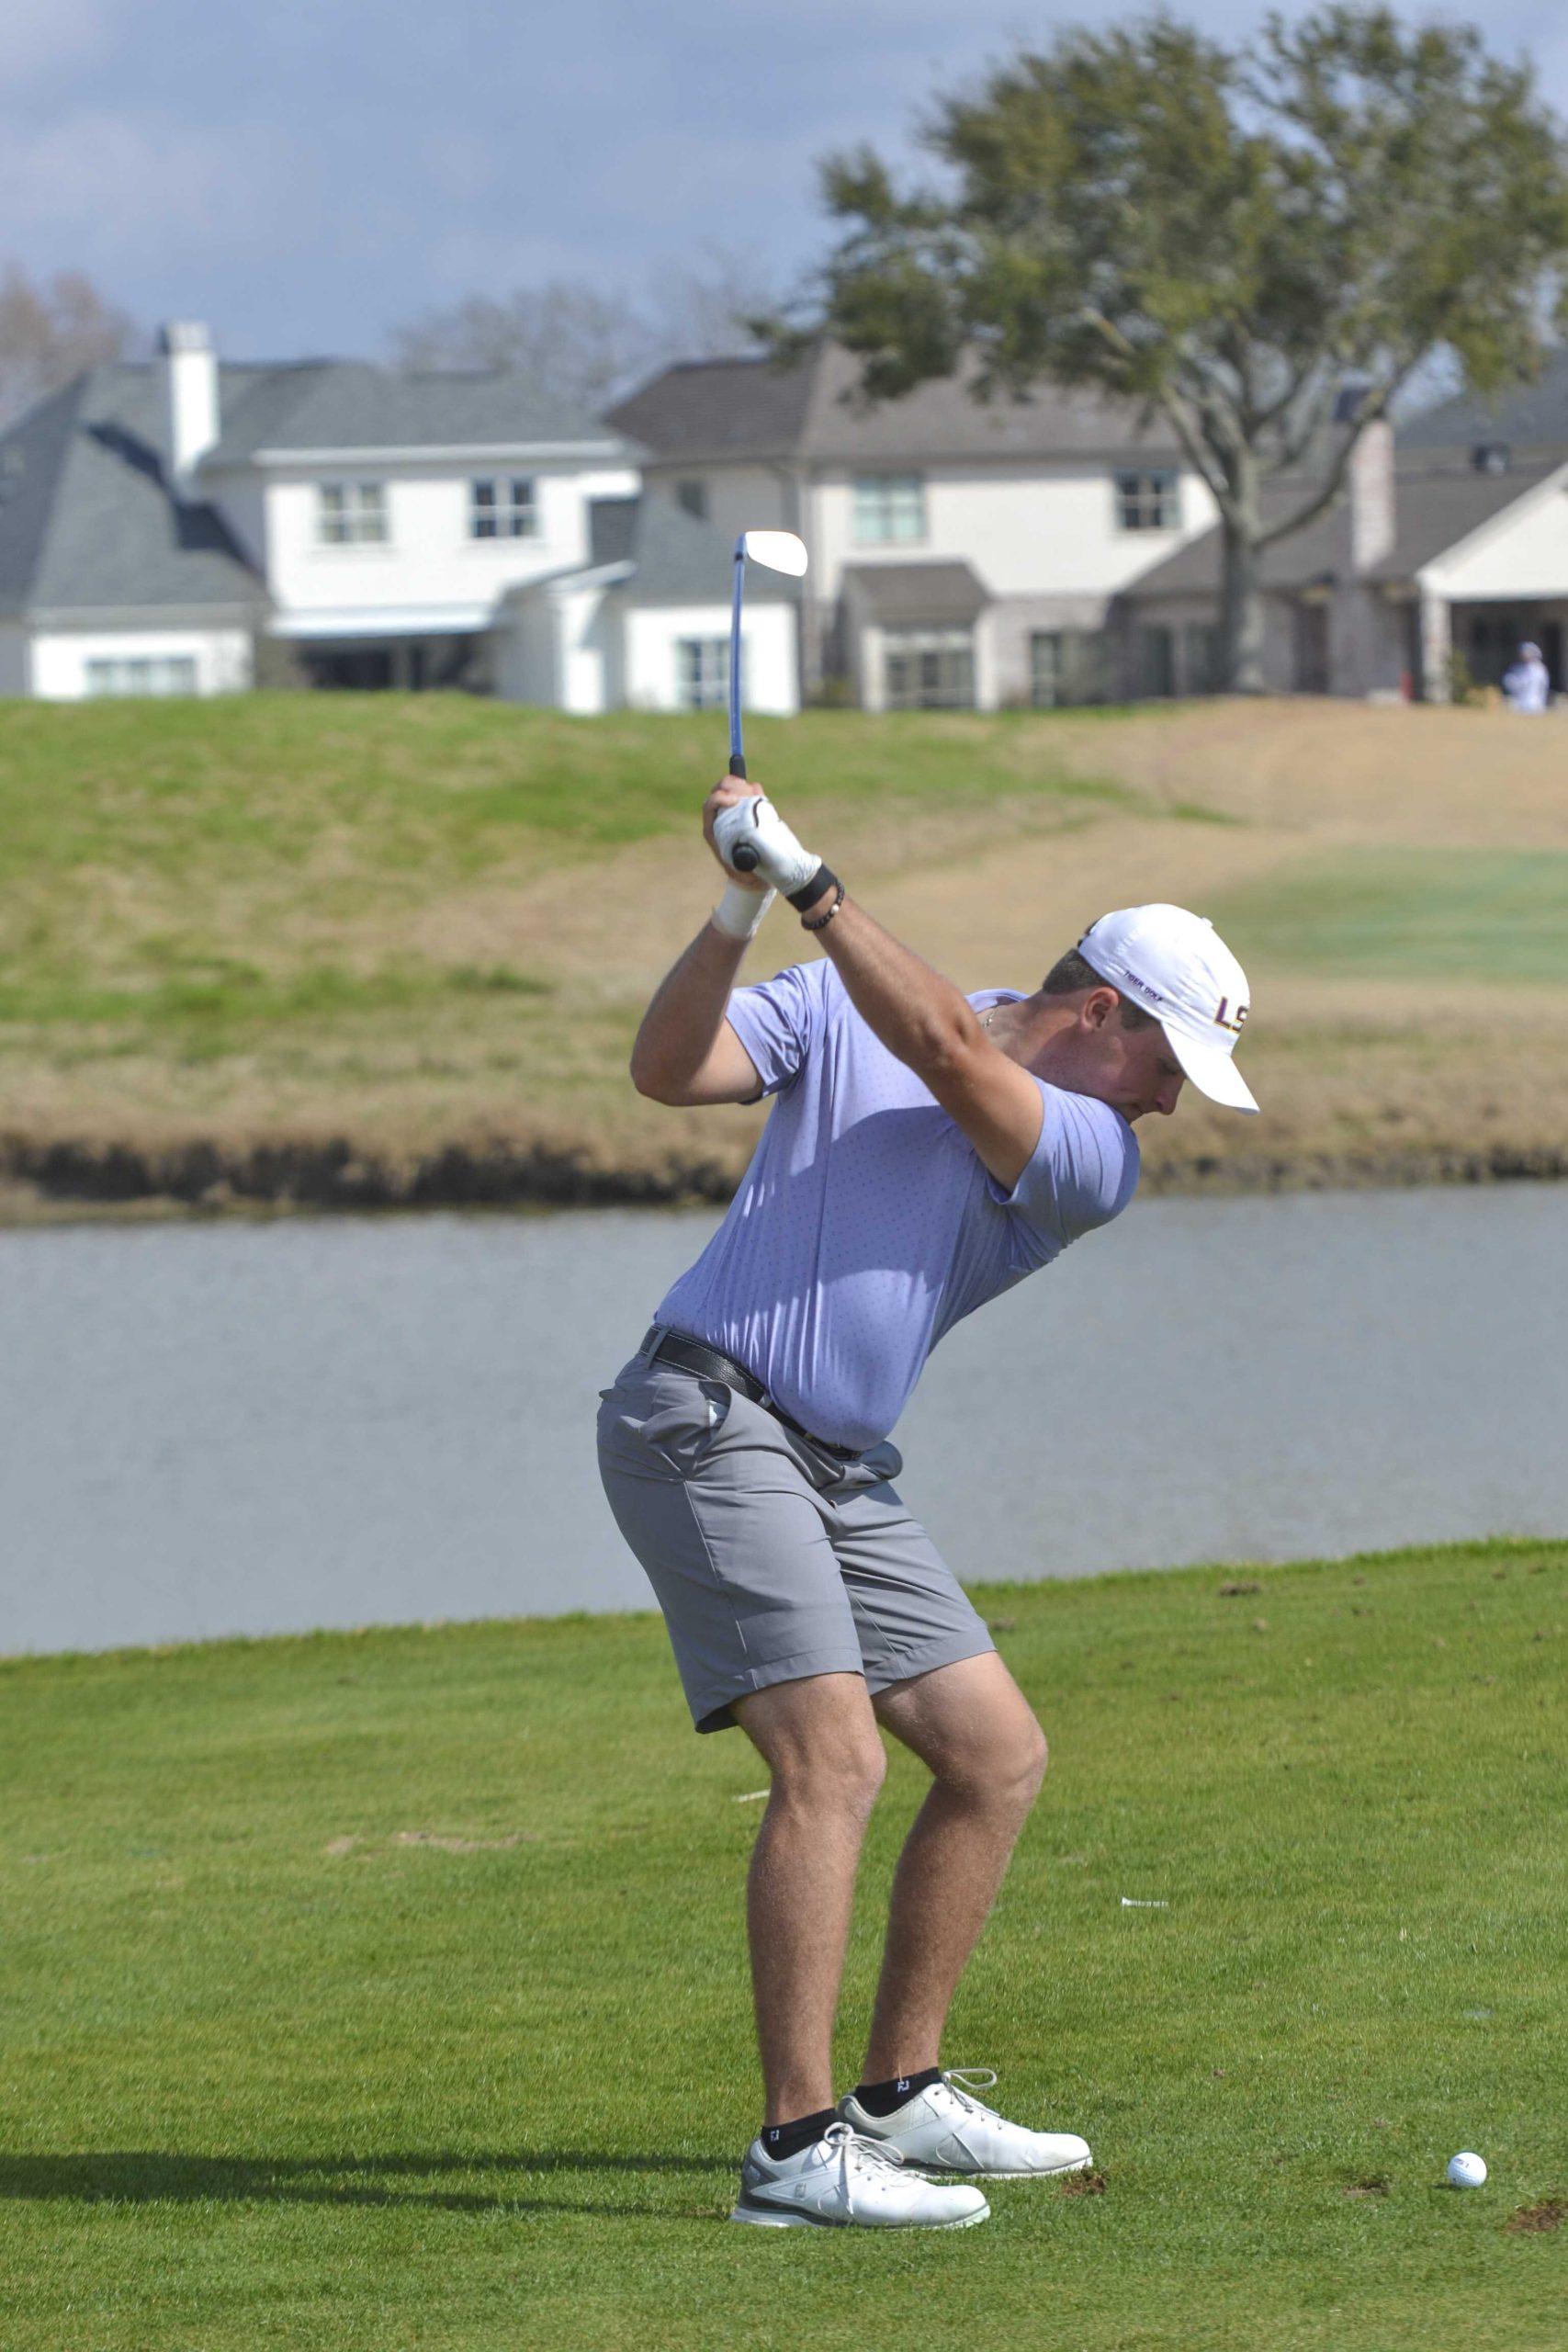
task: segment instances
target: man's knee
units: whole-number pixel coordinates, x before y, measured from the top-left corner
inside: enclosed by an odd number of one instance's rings
[[[936,1768],[936,1777],[968,1800],[1024,1816],[1035,1803],[1047,1768],[1048,1749],[1044,1733],[1032,1711],[1021,1705],[1015,1719],[1003,1726],[991,1726],[984,1738],[947,1758]]]
[[[886,1758],[863,1679],[843,1673],[773,1687],[736,1704],[736,1715],[769,1766],[774,1804],[864,1816],[872,1808],[886,1775]]]
[[[886,1755],[874,1727],[846,1729],[840,1736],[819,1742],[809,1748],[787,1751],[772,1761],[773,1792],[775,1800],[814,1812],[835,1811],[861,1817],[869,1815],[886,1778]]]
[[[1020,1790],[1023,1796],[1026,1810],[1032,1804],[1040,1791],[1049,1762],[1048,1744],[1043,1727],[1031,1713],[1027,1728],[1021,1740],[1017,1762]]]

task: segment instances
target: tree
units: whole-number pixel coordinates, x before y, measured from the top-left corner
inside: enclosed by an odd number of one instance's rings
[[[645,324],[626,301],[560,280],[519,289],[501,299],[474,294],[392,331],[391,345],[395,363],[404,370],[504,372],[523,377],[540,392],[596,412],[641,367],[648,338]]]
[[[780,349],[803,332],[827,332],[862,356],[865,397],[886,398],[974,364],[977,397],[1022,396],[1043,381],[1122,394],[1164,422],[1216,500],[1223,539],[1223,679],[1233,691],[1262,690],[1261,551],[1311,522],[1341,494],[1355,443],[1427,360],[1448,358],[1470,390],[1492,393],[1536,374],[1568,288],[1568,173],[1560,127],[1537,96],[1531,67],[1490,58],[1475,28],[1427,24],[1407,31],[1389,7],[1334,5],[1291,25],[1271,15],[1250,48],[1226,48],[1164,12],[1100,31],[1073,30],[1000,66],[975,94],[941,100],[920,139],[948,170],[942,183],[902,194],[872,150],[828,161],[823,180],[829,213],[851,225],[829,257],[813,314],[773,337]],[[1348,379],[1359,400],[1335,409]]]
[[[407,370],[471,370],[517,373],[543,392],[597,413],[659,367],[681,358],[698,359],[738,355],[761,348],[753,317],[776,304],[777,292],[751,255],[717,247],[694,266],[657,278],[641,303],[557,278],[499,298],[474,294],[391,331],[393,363]]]
[[[130,317],[107,302],[85,275],[69,271],[35,285],[20,265],[12,261],[0,277],[0,426],[88,368],[126,356],[138,337]]]

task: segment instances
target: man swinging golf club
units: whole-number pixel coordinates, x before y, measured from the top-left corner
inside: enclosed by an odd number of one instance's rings
[[[748,1924],[766,2109],[731,2219],[766,2226],[966,2227],[989,2214],[978,2179],[1061,2175],[1091,2163],[1082,2137],[1013,2123],[975,2096],[979,2084],[939,2065],[943,2020],[1046,1768],[1046,1740],[973,1605],[891,1483],[903,1465],[887,1439],[933,1346],[954,1323],[1121,1213],[1138,1181],[1137,1119],[1173,1111],[1185,1079],[1235,1110],[1258,1107],[1231,1058],[1248,1008],[1243,970],[1206,922],[1173,905],[1142,906],[1101,917],[1031,995],[992,987],[967,998],[874,922],[750,783],[729,775],[704,804],[704,833],[728,876],[723,899],[655,993],[636,1039],[631,1075],[644,1095],[682,1106],[776,1099],[750,1166],[716,1238],[655,1310],[653,1329],[602,1401],[601,1472],[615,1516],[660,1600],[697,1731],[740,1725],[768,1764],[772,1790],[750,1867]],[[886,1951],[860,2086],[835,2105],[829,2046],[862,1839],[886,1768],[878,1724],[920,1757],[933,1779],[896,1870]],[[736,990],[740,962],[776,891],[827,957]]]

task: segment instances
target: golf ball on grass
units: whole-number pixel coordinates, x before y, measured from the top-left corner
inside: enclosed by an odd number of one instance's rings
[[[1479,2188],[1487,2179],[1487,2166],[1480,2155],[1471,2152],[1461,2152],[1451,2157],[1447,2167],[1447,2179],[1455,2188]]]

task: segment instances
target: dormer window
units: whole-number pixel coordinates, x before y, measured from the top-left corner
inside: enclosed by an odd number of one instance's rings
[[[537,513],[534,478],[514,476],[477,478],[470,482],[469,537],[477,540],[516,539],[537,537]]]
[[[328,546],[385,545],[389,540],[385,484],[370,481],[319,484],[318,491],[318,537],[321,544]]]

